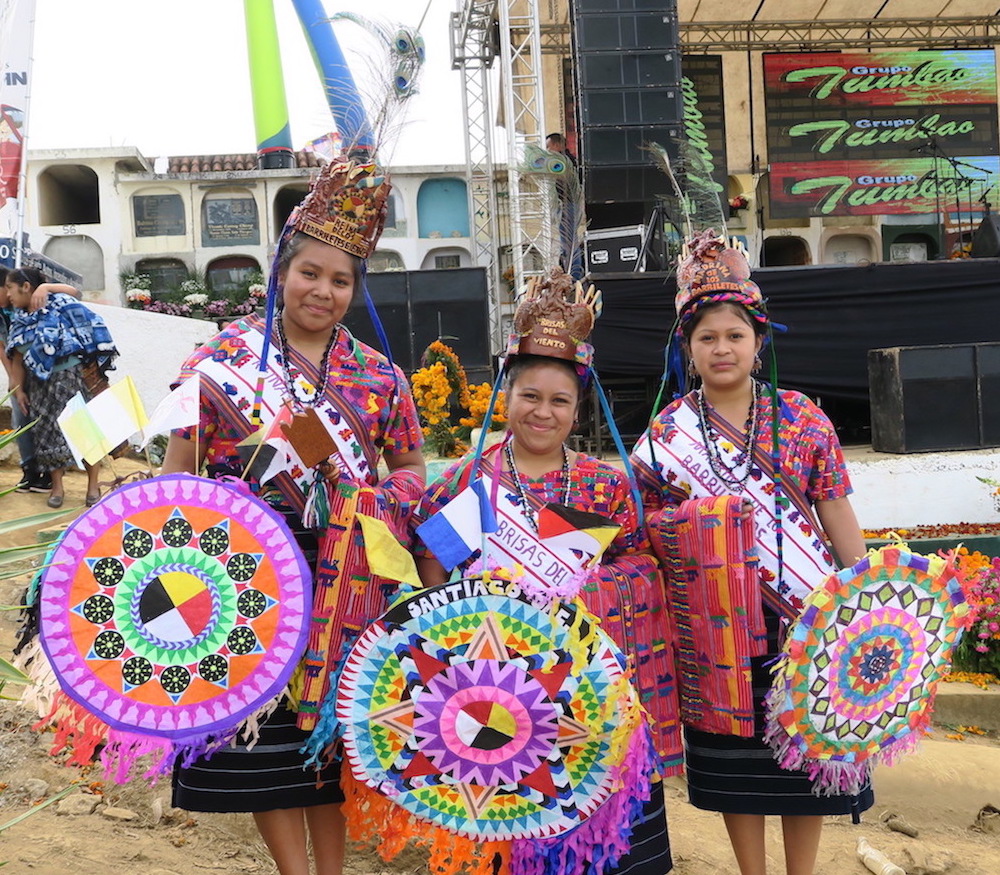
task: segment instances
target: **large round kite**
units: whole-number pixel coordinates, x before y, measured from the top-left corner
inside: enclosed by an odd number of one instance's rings
[[[586,620],[578,604],[562,604],[554,611],[532,604],[514,584],[474,578],[422,590],[398,603],[361,634],[347,660],[337,693],[337,715],[345,730],[345,749],[354,777],[425,821],[467,837],[487,841],[558,836],[581,825],[619,786],[617,770],[626,751],[612,739],[628,712],[620,710],[622,689],[632,694],[625,677],[623,657],[611,639]]]
[[[916,744],[929,723],[937,683],[949,666],[952,651],[969,609],[953,563],[938,556],[921,556],[898,544],[873,551],[852,567],[834,574],[808,597],[801,616],[790,632],[769,698],[767,739],[784,768],[805,768],[815,779],[817,793],[857,792],[877,761],[892,762],[895,756]]]
[[[40,603],[40,639],[64,693],[115,730],[167,738],[178,744],[233,730],[245,717],[281,693],[302,652],[308,625],[309,567],[281,516],[248,493],[223,483],[178,473],[121,486],[71,524],[50,557],[42,579]]]

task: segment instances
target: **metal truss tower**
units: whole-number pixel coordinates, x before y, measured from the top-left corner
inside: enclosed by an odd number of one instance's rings
[[[496,24],[497,0],[466,0],[464,9],[451,15],[452,65],[461,75],[464,128],[466,132],[466,166],[474,264],[486,267],[489,298],[489,324],[492,351],[499,351],[503,344],[502,330],[503,290],[498,253],[500,233],[493,136],[494,109],[492,105],[489,73],[497,54]]]
[[[541,66],[542,50],[538,0],[465,0],[461,10],[452,14],[452,66],[461,72],[470,212],[476,263],[487,266],[490,289],[490,335],[494,351],[501,351],[505,342],[503,317],[510,314],[498,251],[509,240],[513,288],[521,289],[527,276],[540,273],[542,267],[554,261],[551,221],[554,199],[551,183],[539,184],[516,167],[527,143],[544,144],[544,109]],[[500,58],[500,103],[505,131],[506,171],[506,198],[499,194],[494,135],[496,113],[491,94],[490,71],[498,54]]]
[[[520,291],[527,276],[539,274],[554,262],[552,224],[554,197],[553,184],[521,172],[518,168],[527,144],[544,145],[544,105],[542,81],[541,27],[537,0],[500,0],[501,54],[504,78],[503,85],[504,119],[507,136],[508,186],[510,203],[511,251],[515,290]]]

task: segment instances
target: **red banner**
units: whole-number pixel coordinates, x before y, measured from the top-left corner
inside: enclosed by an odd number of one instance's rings
[[[802,101],[829,106],[903,106],[996,103],[997,79],[993,49],[975,50],[789,53],[764,54],[765,86],[769,106],[774,99]]]
[[[12,236],[17,228],[16,208],[24,146],[23,130],[24,124],[24,111],[27,101],[32,29],[35,5],[34,0],[15,0],[7,4],[0,34],[0,236]]]
[[[770,167],[770,214],[774,218],[805,216],[930,213],[956,209],[968,210],[990,188],[1000,171],[1000,157],[994,155],[966,158],[956,167],[944,160],[928,157],[875,161],[816,161],[807,165],[777,164]]]

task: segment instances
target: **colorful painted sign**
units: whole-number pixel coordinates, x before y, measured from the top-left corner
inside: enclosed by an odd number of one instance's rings
[[[997,75],[994,50],[786,53],[764,54],[771,217],[787,218],[813,216],[939,212],[978,200],[998,179]]]
[[[932,213],[969,209],[1000,177],[1000,156],[990,155],[962,159],[961,175],[948,162],[932,157],[910,157],[893,160],[871,161],[818,161],[806,164],[772,163],[770,171],[771,217]]]

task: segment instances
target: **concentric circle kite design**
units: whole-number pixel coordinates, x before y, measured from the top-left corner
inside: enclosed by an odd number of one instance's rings
[[[40,606],[41,641],[64,692],[113,728],[176,739],[234,728],[245,717],[281,692],[303,649],[308,621],[309,567],[280,515],[247,493],[220,482],[183,475],[170,475],[122,486],[72,523],[52,554],[42,580]]]
[[[581,825],[614,790],[615,752],[610,751],[617,697],[610,688],[620,689],[624,660],[612,640],[585,621],[573,605],[563,605],[554,613],[531,604],[511,583],[468,579],[420,591],[395,605],[360,636],[347,660],[338,689],[336,713],[345,730],[345,748],[354,776],[422,819],[471,838],[498,840],[556,836]]]
[[[853,567],[830,576],[824,585],[810,595],[799,619],[790,632],[770,696],[768,738],[784,767],[803,767],[820,780],[818,790],[830,792],[857,791],[877,759],[887,761],[916,743],[929,723],[936,685],[948,665],[968,607],[953,565],[938,556],[924,557],[898,545],[875,550]]]

